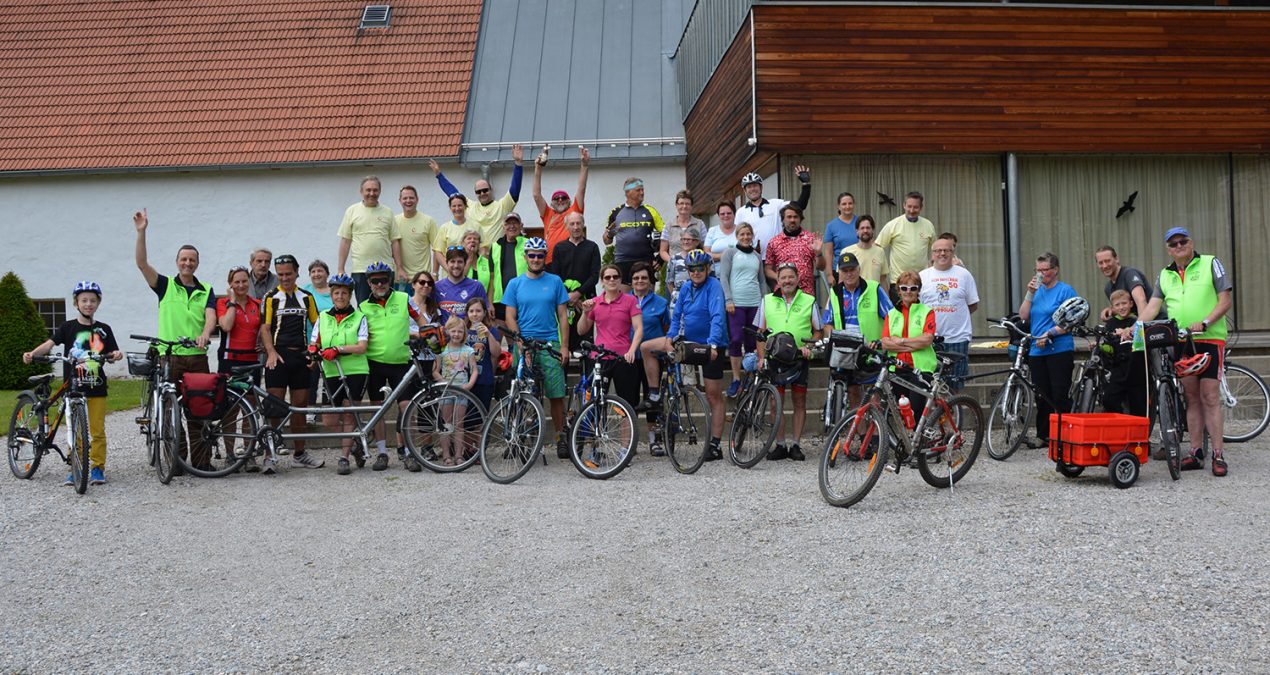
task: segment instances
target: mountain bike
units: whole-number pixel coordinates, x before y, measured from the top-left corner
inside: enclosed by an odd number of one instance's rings
[[[849,507],[864,498],[875,485],[884,469],[897,473],[915,457],[919,473],[926,483],[937,488],[951,487],[965,476],[977,457],[983,439],[984,415],[974,398],[964,395],[951,396],[944,370],[962,355],[937,353],[937,369],[928,379],[894,357],[877,354],[875,358],[883,367],[876,381],[869,389],[860,408],[837,426],[829,436],[822,454],[818,475],[820,492],[827,503],[839,507]],[[903,421],[894,389],[895,385],[925,395],[928,400],[920,418],[910,431]]]
[[[1223,356],[1223,371],[1221,381],[1222,402],[1225,409],[1223,438],[1225,442],[1248,442],[1259,436],[1270,424],[1270,389],[1259,375],[1251,369],[1230,361],[1230,342]]]
[[[1036,412],[1035,393],[1031,385],[1027,356],[1030,345],[1037,339],[1010,318],[988,319],[991,328],[1005,329],[1012,338],[1011,343],[1012,364],[1010,368],[1002,372],[1009,373],[1004,383],[994,396],[987,422],[987,447],[989,456],[999,461],[1003,461],[1012,455],[1024,441],[1033,425]],[[986,373],[975,377],[981,377],[997,373]]]
[[[142,414],[134,419],[145,439],[149,465],[154,468],[161,483],[168,484],[177,471],[176,457],[181,454],[182,425],[177,384],[171,382],[171,358],[176,347],[196,348],[195,340],[183,337],[173,342],[155,337],[132,334],[131,339],[149,343],[150,347],[144,354],[130,353],[126,355],[130,374],[146,378]]]
[[[506,328],[501,331],[510,340],[519,341],[522,347],[508,395],[495,404],[489,413],[482,431],[479,455],[482,468],[487,477],[496,483],[509,484],[525,475],[541,454],[544,440],[546,417],[540,402],[534,363],[539,352],[560,360],[561,354],[547,341],[524,337]]]
[[[1192,338],[1185,329],[1178,329],[1175,322],[1166,319],[1143,323],[1142,329],[1153,390],[1149,407],[1153,427],[1158,430],[1161,445],[1167,453],[1167,466],[1171,479],[1179,480],[1182,455],[1181,443],[1186,429],[1186,403],[1182,388],[1174,367],[1173,347],[1183,340],[1194,350]]]
[[[777,366],[770,359],[753,372],[745,372],[745,393],[737,403],[729,435],[728,452],[730,460],[738,467],[746,469],[751,468],[767,457],[775,440],[783,413],[783,398],[775,380]],[[743,330],[761,340],[766,340],[768,333],[747,327]],[[809,345],[815,354],[824,348],[825,341],[812,341]],[[845,397],[842,402],[845,406]]]
[[[49,355],[33,357],[33,362],[69,365],[73,376],[64,381],[56,392],[52,392],[51,383],[54,373],[28,377],[35,389],[20,391],[11,415],[7,442],[9,467],[18,479],[31,479],[44,456],[53,450],[69,465],[72,485],[79,495],[87,491],[90,469],[89,461],[90,443],[87,400],[84,392],[99,384],[101,378],[96,371],[85,366],[88,361],[103,365],[107,359],[102,355],[89,355],[82,357]],[[67,419],[66,451],[56,445],[56,436],[63,419]]]
[[[610,380],[606,366],[625,360],[623,355],[587,341],[582,341],[580,347],[584,355],[582,375],[570,401],[571,414],[567,421],[568,444],[572,463],[582,475],[594,479],[607,479],[617,475],[631,462],[638,439],[633,406],[620,397],[608,393]],[[591,362],[589,374],[585,364]]]
[[[677,472],[685,474],[694,474],[705,462],[711,428],[711,412],[705,396],[699,389],[683,384],[683,367],[675,353],[653,349],[652,354],[657,358],[661,366],[660,386],[659,431],[663,446]]]

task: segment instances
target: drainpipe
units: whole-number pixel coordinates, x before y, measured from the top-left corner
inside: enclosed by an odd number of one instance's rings
[[[1006,179],[1005,183],[1007,212],[1006,217],[1007,221],[1008,265],[1010,300],[1010,310],[1017,308],[1022,300],[1022,287],[1020,283],[1020,244],[1019,221],[1018,192],[1018,172],[1017,157],[1015,153],[1011,152],[1006,154]]]

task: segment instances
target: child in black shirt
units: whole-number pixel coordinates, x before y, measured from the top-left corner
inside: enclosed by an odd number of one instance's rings
[[[1111,360],[1111,372],[1103,394],[1103,406],[1107,412],[1146,416],[1146,368],[1143,352],[1133,352],[1132,347],[1132,334],[1137,321],[1133,299],[1127,291],[1115,290],[1110,297],[1113,313],[1104,326],[1117,330],[1121,337],[1117,344],[1113,338],[1114,354]]]

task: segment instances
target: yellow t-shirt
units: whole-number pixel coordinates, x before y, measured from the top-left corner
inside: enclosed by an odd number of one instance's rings
[[[513,200],[510,194],[505,194],[502,198],[491,201],[489,205],[483,205],[477,200],[472,201],[468,204],[465,216],[468,225],[480,230],[482,237],[482,246],[489,246],[503,235],[503,219],[506,215],[514,210],[517,202]]]
[[[889,266],[886,251],[880,246],[876,244],[867,249],[863,249],[857,244],[850,245],[845,249],[856,256],[860,264],[861,277],[873,282],[880,282],[882,276],[886,275],[889,277]]]
[[[889,262],[892,278],[896,278],[905,271],[919,272],[930,265],[930,248],[936,235],[933,224],[928,220],[919,216],[917,222],[909,222],[906,216],[902,215],[887,223],[877,235],[876,244],[889,249]]]
[[[437,231],[436,221],[429,215],[417,212],[414,217],[408,218],[403,214],[396,215],[395,219],[401,238],[401,251],[403,267],[407,276],[412,277],[420,271],[432,271],[432,257]]]
[[[351,273],[364,272],[367,266],[375,262],[383,262],[393,267],[394,262],[392,254],[391,241],[402,238],[395,217],[391,209],[381,204],[375,207],[367,207],[359,201],[349,206],[345,213],[338,231],[338,236],[351,241],[350,252],[346,271]]]
[[[472,223],[468,222],[461,225],[452,220],[440,225],[436,229],[436,234],[432,242],[432,246],[433,250],[444,255],[450,246],[461,246],[463,234],[470,229],[479,229]]]

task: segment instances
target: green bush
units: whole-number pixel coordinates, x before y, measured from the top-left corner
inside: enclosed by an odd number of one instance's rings
[[[28,388],[28,377],[49,372],[48,364],[24,364],[21,357],[23,353],[29,351],[49,339],[49,333],[35,306],[29,297],[22,281],[14,272],[8,272],[0,281],[0,326],[4,327],[0,332],[0,389],[7,390]]]

